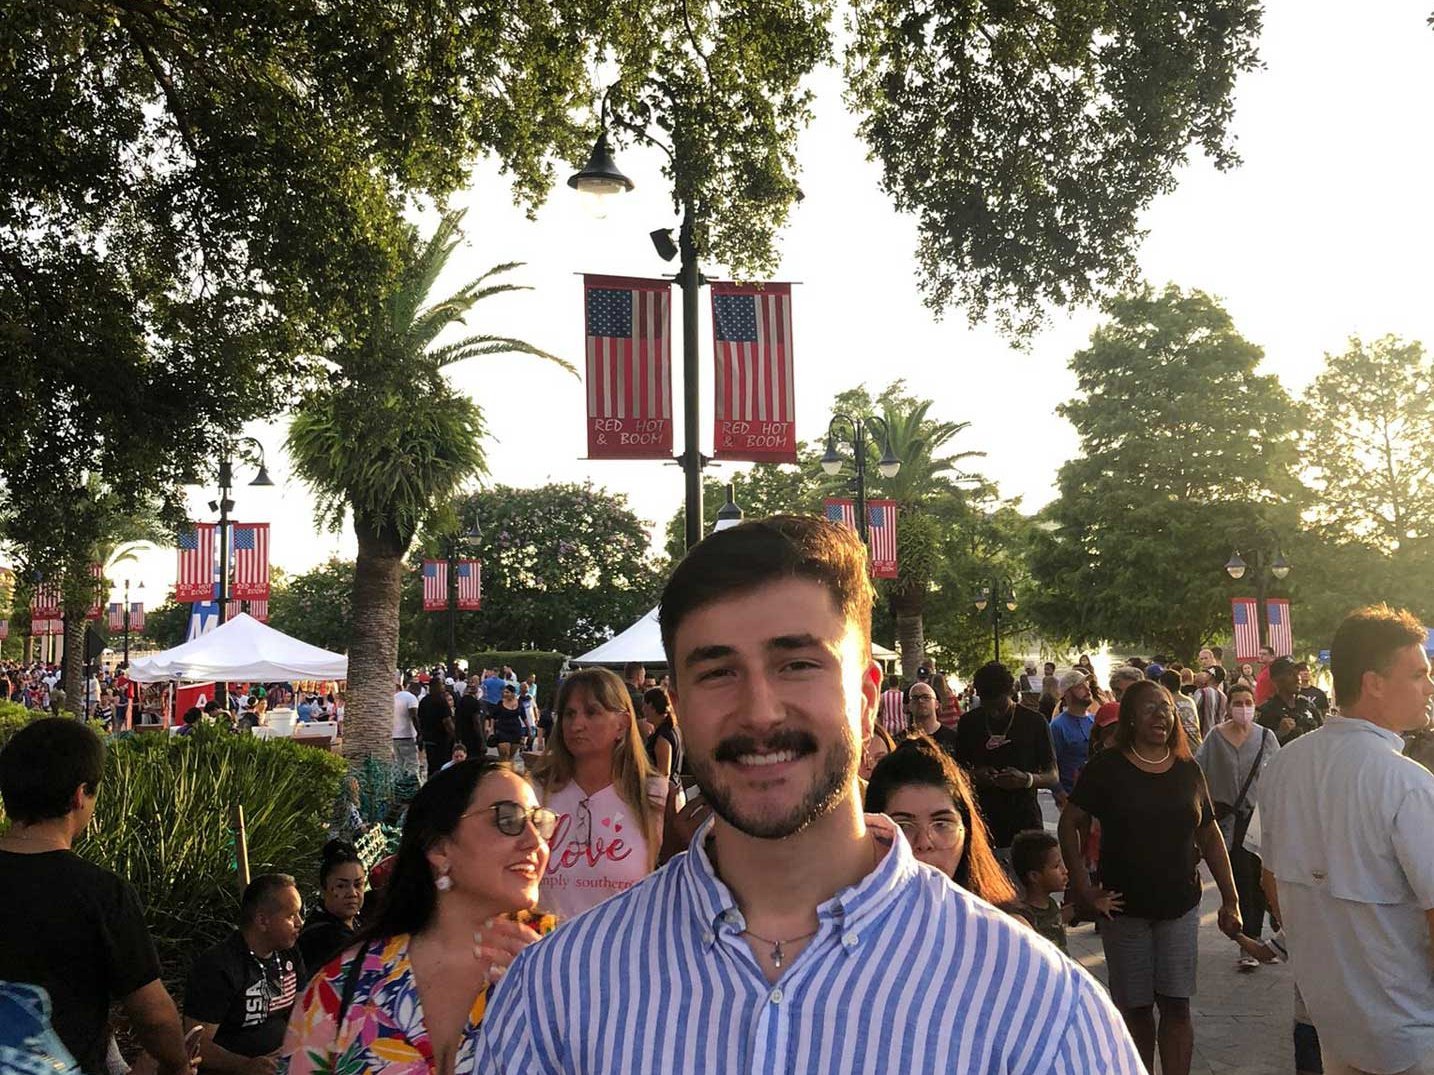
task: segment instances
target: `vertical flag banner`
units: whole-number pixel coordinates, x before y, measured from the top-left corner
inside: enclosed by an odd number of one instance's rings
[[[892,500],[871,500],[867,502],[868,524],[868,539],[874,578],[894,579],[898,577],[897,534],[897,503]]]
[[[63,619],[44,618],[38,619],[32,618],[31,629],[31,636],[36,637],[63,636],[64,632]]]
[[[178,540],[178,567],[174,599],[178,602],[207,602],[213,599],[215,574],[214,557],[216,524],[191,522],[180,532]]]
[[[234,572],[233,577],[232,596],[243,599],[269,598],[270,594],[269,561],[269,523],[235,523],[233,533]]]
[[[268,623],[268,599],[230,599],[226,604],[226,622],[233,619],[243,612],[259,622]]]
[[[786,283],[744,285],[714,282],[710,285],[714,329],[715,408],[714,459],[768,462],[795,462],[797,458],[792,340],[791,285]]]
[[[62,607],[61,587],[56,582],[46,582],[36,586],[31,599],[31,608],[32,620],[38,619],[45,620],[61,615]]]
[[[144,607],[143,602],[132,602],[130,606],[130,626],[131,632],[143,632],[145,624]]]
[[[892,500],[867,500],[868,541],[869,555],[873,577],[891,579],[898,578],[897,535],[897,502]],[[829,498],[824,501],[824,515],[827,520],[856,530],[855,506],[851,499]]]
[[[461,610],[473,611],[481,608],[481,561],[466,559],[456,562],[457,594],[456,609]]]
[[[89,568],[89,573],[93,583],[93,597],[85,616],[86,620],[98,620],[103,616],[105,591],[109,588],[105,585],[104,570],[103,565],[99,563],[90,563]]]
[[[1277,657],[1293,655],[1293,648],[1292,628],[1289,611],[1289,601],[1285,599],[1270,598],[1266,601],[1269,644]]]
[[[122,633],[124,629],[124,607],[122,602],[113,602],[108,605],[107,616],[107,627],[110,634]]]
[[[1258,623],[1257,602],[1254,597],[1231,598],[1234,635],[1237,661],[1252,661],[1258,658],[1260,645]]]
[[[673,428],[671,400],[670,281],[588,275],[584,276],[588,452],[589,458],[617,459],[669,458],[672,454]]]
[[[447,609],[447,561],[425,560],[422,567],[423,589],[423,611],[442,611]]]

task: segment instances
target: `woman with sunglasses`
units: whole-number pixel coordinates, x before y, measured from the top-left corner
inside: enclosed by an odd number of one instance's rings
[[[653,871],[661,843],[663,815],[668,798],[668,781],[653,771],[640,735],[628,688],[612,671],[587,667],[564,678],[554,703],[556,720],[544,754],[533,770],[543,803],[558,815],[558,830],[552,842],[552,859],[542,887],[544,906],[564,918],[572,917],[637,883]]]
[[[886,814],[905,835],[915,857],[940,871],[968,891],[994,905],[1013,912],[1018,899],[1010,880],[993,853],[985,825],[978,813],[970,783],[965,774],[942,748],[924,735],[913,733],[874,766],[866,791],[865,808],[868,813]]]
[[[527,922],[546,932],[553,920],[532,918],[557,817],[538,805],[531,787],[506,764],[486,758],[465,761],[432,776],[415,797],[407,814],[396,860],[373,920],[359,933],[359,941],[323,968],[305,990],[292,1017],[283,1048],[281,1069],[295,1074],[346,1071],[400,1075],[445,1075],[454,1071],[460,1045],[482,1019],[489,986],[522,948],[540,936]]]

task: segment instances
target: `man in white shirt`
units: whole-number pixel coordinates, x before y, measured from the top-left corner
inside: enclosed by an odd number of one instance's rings
[[[1342,715],[1285,746],[1264,771],[1258,793],[1266,886],[1274,885],[1289,940],[1292,968],[1320,1036],[1325,1071],[1331,1075],[1434,1075],[1434,820],[1434,775],[1402,754],[1402,733],[1423,727],[1434,686],[1424,649],[1425,629],[1407,612],[1377,606],[1350,614],[1335,633],[1330,658],[1336,699]]]
[[[408,684],[409,689],[400,688],[394,694],[394,719],[392,733],[394,754],[398,765],[405,772],[417,777],[419,772],[417,751],[418,717],[419,700],[411,691],[413,684]]]

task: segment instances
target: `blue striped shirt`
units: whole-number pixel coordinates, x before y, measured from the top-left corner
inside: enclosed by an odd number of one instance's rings
[[[712,822],[699,829],[688,851],[639,884],[578,917],[518,956],[500,984],[459,1068],[506,1075],[680,1073],[863,1073],[1023,1075],[1144,1075],[1122,1021],[1097,982],[1032,931],[915,860],[905,839],[888,819],[869,814],[868,825],[893,845],[873,872],[818,907],[819,931],[772,986],[740,933],[746,925],[730,891],[716,875],[703,844]]]

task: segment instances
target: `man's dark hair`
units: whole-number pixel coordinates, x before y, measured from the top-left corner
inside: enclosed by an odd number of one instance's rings
[[[1276,655],[1273,647],[1267,644],[1259,646],[1259,653],[1262,655],[1267,652],[1272,656]]]
[[[1236,684],[1229,689],[1227,697],[1232,703],[1237,694],[1247,694],[1253,702],[1255,698],[1255,692],[1253,687],[1243,684]]]
[[[254,877],[246,887],[241,898],[240,913],[240,925],[245,926],[252,924],[261,913],[269,913],[277,909],[279,893],[289,888],[298,888],[293,876],[281,873],[266,873]]]
[[[1217,645],[1209,647],[1213,657],[1218,661],[1223,659],[1223,648]]]
[[[27,824],[65,817],[70,811],[76,788],[83,786],[87,794],[96,794],[103,774],[105,762],[105,745],[90,728],[75,719],[51,717],[34,721],[16,732],[0,753],[0,793],[6,812],[12,820]]]
[[[1022,831],[1016,834],[1011,845],[1011,859],[1012,869],[1019,883],[1023,886],[1028,883],[1028,874],[1042,870],[1050,850],[1058,848],[1059,844],[1055,835],[1043,830],[1031,829]]]
[[[992,661],[979,668],[972,677],[972,684],[983,705],[1000,697],[1009,696],[1014,692],[1015,679],[1010,669],[1000,662]]]
[[[677,628],[692,612],[719,600],[750,592],[766,584],[789,579],[803,579],[822,585],[846,621],[856,627],[864,650],[869,651],[874,591],[868,575],[866,548],[852,529],[819,518],[778,514],[765,520],[745,522],[708,536],[691,549],[676,568],[663,591],[660,604],[661,632],[670,667],[679,668],[680,656],[674,651]]]
[[[1330,663],[1336,704],[1346,708],[1358,701],[1362,691],[1362,678],[1366,671],[1386,674],[1397,652],[1412,645],[1424,645],[1426,630],[1409,611],[1392,609],[1386,604],[1361,608],[1347,616],[1337,629],[1330,647]]]
[[[1211,666],[1207,671],[1212,681],[1218,686],[1224,684],[1227,678],[1226,670],[1219,664]]]
[[[1169,691],[1171,692],[1172,696],[1179,694],[1181,682],[1179,672],[1173,669],[1168,668],[1159,676],[1157,681]]]
[[[1307,662],[1301,661],[1296,663],[1295,668],[1296,672],[1309,672],[1309,666]]]
[[[645,672],[645,667],[642,662],[637,662],[633,661],[626,664],[624,670],[624,679],[630,681],[640,672]]]

